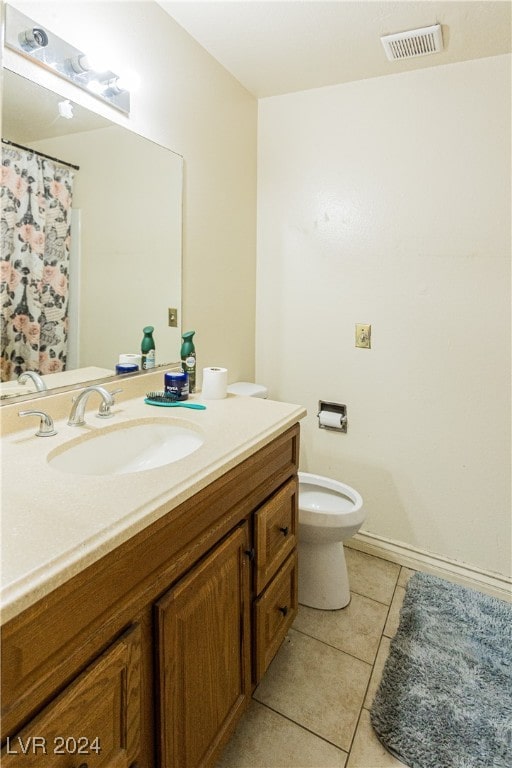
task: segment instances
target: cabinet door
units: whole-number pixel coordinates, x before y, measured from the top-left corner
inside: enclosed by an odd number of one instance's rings
[[[233,532],[156,604],[158,651],[160,761],[160,768],[193,768],[210,765],[231,733],[241,712],[248,702],[251,688],[249,623],[250,619],[249,570],[247,554],[247,524]]]
[[[141,674],[140,630],[136,625],[117,641],[89,667],[17,735],[9,738],[2,752],[1,768],[128,768],[138,761],[140,744]]]

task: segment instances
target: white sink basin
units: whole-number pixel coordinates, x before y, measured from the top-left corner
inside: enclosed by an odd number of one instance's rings
[[[67,444],[51,452],[48,456],[50,466],[63,472],[82,475],[104,475],[133,473],[155,468],[180,460],[198,449],[205,442],[202,434],[194,429],[164,421],[153,421],[149,422],[131,422],[71,441]]]

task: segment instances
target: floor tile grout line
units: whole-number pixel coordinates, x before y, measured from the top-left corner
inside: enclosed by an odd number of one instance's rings
[[[253,699],[260,705],[265,707],[279,716],[288,721],[317,738],[341,752],[348,757],[349,756],[349,752],[325,737],[319,734],[306,726],[305,725],[294,720],[290,717],[275,709],[269,705],[257,699],[253,695]]]
[[[366,664],[372,667],[374,662],[363,659],[348,651],[335,646],[328,642],[314,635],[312,635],[305,631],[297,628],[292,625],[291,629],[300,634],[311,639],[315,640],[327,647],[344,654],[356,660]],[[375,659],[378,651],[378,648],[375,657]],[[379,644],[380,646],[380,639]]]
[[[380,605],[384,605],[389,607],[392,603],[382,600],[378,600],[378,599],[374,597],[358,591],[354,589],[352,587],[350,591],[354,594],[358,594],[357,595],[373,601],[379,604]],[[394,591],[396,588],[396,583],[394,588],[393,589],[393,593],[392,593],[394,596]]]
[[[399,586],[398,583],[400,579],[400,575],[402,571],[402,566],[400,566],[395,583],[392,594],[391,600],[388,606],[388,609],[385,620],[382,635],[385,635],[386,626],[388,622],[391,610],[396,593],[397,587]],[[389,637],[388,634],[384,636]]]
[[[383,637],[385,637],[384,633],[386,627],[400,577],[402,567],[400,567],[397,574],[390,603],[389,603],[379,641],[376,654],[372,666],[371,673],[362,698],[362,703],[359,712],[355,729],[354,730],[350,744],[349,757],[351,752],[361,719],[362,712],[365,707],[364,705],[368,695],[368,693],[373,677],[378,654],[381,646]]]
[[[377,652],[374,663],[373,662],[372,667],[368,682],[366,686],[362,698],[362,702],[359,711],[355,728],[354,729],[350,743],[349,754],[349,758],[351,752],[358,729],[361,721],[361,717],[363,709],[365,709],[364,704],[368,695],[368,691],[372,680],[375,669],[375,664],[378,653],[378,649]],[[379,642],[379,648],[382,641],[383,633],[381,635]]]
[[[379,605],[387,607],[386,615],[383,623],[383,627],[380,634],[381,634],[373,661],[369,661],[360,657],[349,651],[337,647],[303,630],[299,629],[292,624],[292,629],[310,638],[317,640],[327,646],[347,654],[353,658],[373,666],[375,662],[378,651],[387,621],[401,570],[401,567],[398,572],[392,594],[391,601],[388,603],[377,600],[374,598],[352,589],[350,589],[351,595],[356,594],[360,597],[365,598]],[[307,606],[299,603],[299,607],[311,608],[311,606]]]

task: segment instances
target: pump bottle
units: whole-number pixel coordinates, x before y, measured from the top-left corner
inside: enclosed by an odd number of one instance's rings
[[[154,330],[154,326],[148,326],[143,329],[144,335],[141,344],[141,366],[142,370],[147,370],[155,367],[156,362],[155,343],[152,335]]]
[[[196,331],[189,331],[182,334],[181,358],[182,362],[182,370],[188,373],[189,379],[189,392],[194,394],[196,387],[196,355],[193,337]]]

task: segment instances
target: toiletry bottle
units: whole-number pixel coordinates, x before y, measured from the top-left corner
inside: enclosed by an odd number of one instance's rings
[[[193,339],[195,331],[189,331],[182,334],[183,342],[181,348],[181,353],[182,367],[183,371],[187,372],[189,376],[189,392],[194,394],[196,385],[196,354]]]
[[[154,326],[148,326],[143,329],[144,335],[141,344],[141,351],[142,355],[141,360],[141,364],[142,370],[150,369],[155,367],[156,360],[155,355],[155,343],[152,335],[154,330]]]

